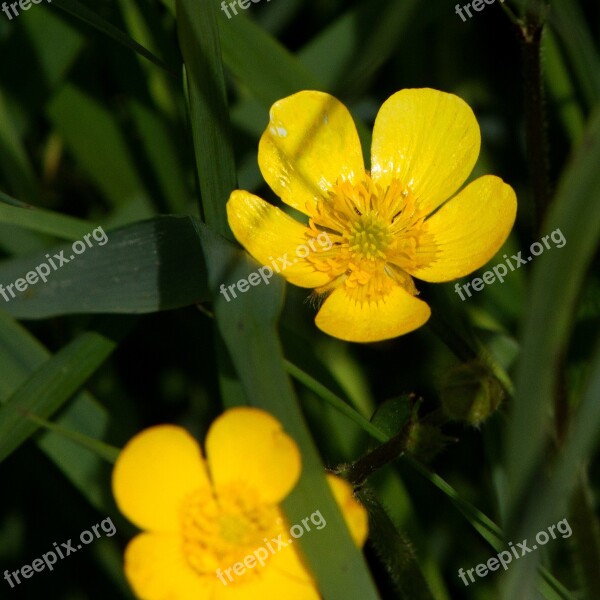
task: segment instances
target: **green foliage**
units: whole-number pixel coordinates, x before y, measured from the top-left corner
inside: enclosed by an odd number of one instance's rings
[[[272,412],[301,448],[302,478],[283,506],[290,523],[320,509],[328,527],[298,542],[325,600],[393,598],[419,599],[596,600],[600,551],[597,505],[600,416],[600,280],[596,266],[600,231],[600,66],[597,5],[588,0],[552,0],[549,13],[541,0],[506,0],[463,22],[448,3],[384,0],[376,6],[368,0],[262,0],[228,20],[217,0],[121,0],[110,4],[79,0],[55,0],[32,7],[10,21],[0,12],[0,284],[5,288],[61,252],[70,258],[74,242],[101,226],[109,241],[89,247],[42,281],[0,302],[0,460],[3,469],[0,502],[0,571],[17,569],[61,540],[110,515],[119,533],[101,550],[78,554],[80,565],[24,581],[18,591],[28,598],[69,599],[132,598],[122,574],[122,551],[134,531],[119,515],[110,494],[110,468],[118,450],[138,431],[155,423],[177,422],[201,439],[215,417],[226,408],[247,403]],[[356,121],[368,165],[372,121],[382,101],[401,87],[431,87],[457,93],[473,107],[482,130],[482,153],[474,174],[496,173],[516,189],[520,207],[514,232],[491,264],[539,239],[559,228],[567,241],[462,303],[450,283],[419,288],[434,312],[428,326],[395,340],[363,346],[334,341],[317,330],[307,294],[276,277],[229,302],[218,289],[245,277],[258,267],[234,241],[224,212],[229,193],[239,185],[275,202],[258,169],[255,152],[273,101],[303,89],[329,90],[347,104]],[[545,165],[529,164],[523,141],[533,125],[522,109],[520,39],[542,24],[542,115],[551,186],[543,222],[537,222],[528,167],[538,176]],[[357,496],[369,510],[371,537],[363,553],[354,545],[324,477],[327,469],[352,476],[361,471]],[[566,517],[573,522],[573,540],[557,538],[528,556],[465,587],[457,575]]]

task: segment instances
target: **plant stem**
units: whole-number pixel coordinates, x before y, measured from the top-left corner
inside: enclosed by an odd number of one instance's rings
[[[410,422],[402,431],[349,465],[343,470],[343,475],[353,487],[358,487],[362,485],[370,475],[397,459],[404,454],[406,448],[407,436],[410,425]]]
[[[544,26],[541,10],[537,9],[527,13],[524,20],[519,29],[521,40],[523,66],[527,151],[527,156],[534,198],[535,228],[540,233],[550,199],[550,185],[548,171],[548,148],[546,128],[545,108],[541,60],[541,42]]]

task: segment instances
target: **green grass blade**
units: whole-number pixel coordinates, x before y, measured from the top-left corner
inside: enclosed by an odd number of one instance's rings
[[[0,311],[0,406],[52,355],[25,328]],[[48,432],[36,438],[38,446],[81,494],[94,506],[100,510],[106,510],[103,485],[97,476],[102,462],[88,451],[74,451],[73,443],[54,433]],[[63,411],[55,423],[63,427],[74,429],[96,439],[102,438],[106,433],[109,419],[107,411],[86,391],[79,393]]]
[[[177,16],[180,44],[186,68],[188,99],[197,170],[202,198],[202,208],[206,222],[222,236],[231,237],[226,215],[225,206],[231,192],[236,186],[236,171],[230,129],[218,28],[212,0],[177,0]]]
[[[19,318],[45,318],[64,314],[103,313],[139,314],[181,307],[207,300],[208,295],[202,250],[191,218],[164,216],[105,232],[108,239],[102,247],[92,237],[93,246],[57,270],[49,273],[46,283],[39,281],[12,299],[7,291],[8,302],[0,297],[0,304],[8,313]],[[64,257],[68,259],[73,255],[70,244],[48,249],[37,255],[0,262],[0,282],[5,286],[21,278],[41,264],[49,264],[45,254],[52,256],[64,251]]]
[[[265,106],[269,106],[278,99],[303,89],[321,89],[324,84],[275,39],[251,20],[240,14],[230,21],[222,13],[219,18],[219,29],[221,36],[223,59],[227,67],[238,80]]]
[[[94,229],[94,225],[84,220],[28,205],[24,205],[0,190],[0,223],[15,225],[34,231],[73,241],[79,239],[85,234]]]
[[[340,412],[360,426],[375,439],[381,442],[386,442],[389,438],[374,425],[367,420],[350,405],[323,385],[313,377],[286,359],[284,363],[287,372],[298,381]]]
[[[290,522],[298,522],[310,507],[319,507],[328,522],[318,537],[304,536],[301,541],[307,560],[315,575],[324,598],[328,600],[356,597],[366,600],[379,598],[364,561],[352,542],[342,517],[326,484],[323,465],[305,423],[289,380],[286,376],[281,347],[276,332],[276,323],[282,303],[283,282],[275,279],[270,285],[254,288],[253,292],[228,303],[218,292],[219,284],[239,280],[257,267],[241,252],[230,250],[228,245],[209,230],[199,224],[199,234],[203,239],[211,287],[214,291],[215,311],[220,330],[245,390],[247,402],[267,410],[279,419],[286,430],[298,442],[303,458],[302,476],[296,488],[283,504]]]
[[[119,0],[119,6],[130,35],[150,51],[165,57],[166,61],[171,64],[178,64],[180,60],[176,46],[172,41],[169,30],[165,29],[160,7],[146,1]],[[162,70],[155,69],[153,65],[140,57],[140,65],[146,74],[149,90],[156,106],[160,108],[162,113],[172,119],[176,119],[177,105],[181,102],[178,95],[179,89],[179,81],[175,81]]]
[[[48,97],[65,77],[85,46],[87,31],[82,32],[72,23],[68,23],[61,12],[53,10],[50,3],[40,10],[29,11],[26,18],[19,22],[26,32],[35,54],[35,58],[40,70],[40,81],[36,81],[35,85],[45,90],[44,94],[36,100],[41,108]],[[30,93],[35,93],[28,82]],[[52,52],[47,51],[52,47]]]
[[[550,94],[556,106],[566,132],[572,143],[578,142],[583,134],[585,122],[582,108],[580,104],[564,58],[555,35],[551,30],[547,30],[542,40],[545,59],[545,66],[544,75],[549,88]]]
[[[382,2],[376,11],[373,10],[373,3],[369,0],[365,0],[337,19],[325,30],[308,44],[298,55],[302,63],[332,90],[346,96],[355,96],[367,89],[378,70],[389,58],[398,46],[409,25],[413,23],[419,0],[407,0],[400,2],[389,0]],[[335,52],[330,51],[335,47]]]
[[[538,531],[553,521],[557,516],[557,507],[564,506],[564,501],[571,496],[579,480],[578,476],[589,457],[593,455],[600,441],[600,380],[600,345],[597,345],[597,350],[590,366],[590,375],[578,408],[573,418],[567,440],[556,462],[551,479],[542,487],[538,486],[529,507],[525,522],[522,527],[523,531]],[[532,568],[530,563],[516,565],[509,575],[506,586],[507,600],[511,590],[518,589],[524,593],[529,592],[523,585],[523,581],[530,581],[528,571]],[[588,521],[584,525],[590,534],[596,530],[597,524]],[[599,549],[590,545],[585,550],[590,557]],[[595,579],[597,576],[597,564],[589,569]]]
[[[139,54],[157,66],[177,77],[177,72],[173,70],[160,59],[145,48],[109,22],[76,0],[53,0],[53,5],[58,7],[74,17],[106,35],[127,48]]]
[[[142,203],[144,210],[136,215],[139,218],[151,216],[154,212],[149,199],[149,193],[142,179],[121,124],[111,110],[96,99],[71,84],[65,84],[52,99],[47,110],[51,120],[64,140],[67,147],[72,153],[80,167],[87,172],[92,180],[104,194],[113,207],[120,207],[129,203]],[[92,145],[89,140],[95,140]]]
[[[220,16],[219,23],[223,53],[223,60],[228,69],[247,91],[267,109],[277,100],[301,90],[312,89],[327,91],[329,87],[317,77],[299,60],[263,29],[242,15],[228,21],[224,14]],[[355,121],[363,149],[363,154],[368,158],[370,146],[370,133],[360,121]],[[266,112],[260,126],[261,132],[268,120]]]
[[[116,347],[129,328],[131,323],[122,319],[102,322],[95,330],[85,331],[40,366],[8,400],[0,409],[0,463],[4,460],[32,435],[39,427],[24,415],[28,412],[33,413],[42,418],[48,418],[58,410],[88,379],[103,363]]]
[[[544,445],[554,388],[554,379],[547,374],[555,372],[558,359],[565,346],[575,310],[577,299],[600,236],[600,110],[588,126],[586,133],[561,181],[544,230],[552,231],[559,227],[567,242],[559,251],[542,255],[535,263],[531,285],[530,302],[525,320],[520,367],[516,379],[516,397],[508,428],[508,474],[514,509],[536,468]]]
[[[462,498],[455,488],[438,475],[409,455],[405,455],[403,459],[433,485],[446,495],[461,514],[491,547],[498,552],[507,548],[507,540],[501,528],[484,513]],[[340,398],[319,382],[290,363],[286,360],[286,368],[294,377],[326,402],[361,426],[363,430],[376,440],[384,443],[390,439],[388,435],[376,426],[368,421]],[[547,600],[575,600],[574,596],[550,573],[544,568],[540,568],[541,581],[539,585],[539,590]],[[349,414],[353,411],[354,415]]]
[[[600,109],[590,122],[574,156],[563,175],[544,230],[551,231],[559,228],[567,242],[560,251],[541,256],[535,264],[532,278],[529,304],[524,323],[521,359],[516,379],[516,393],[507,433],[507,473],[510,497],[508,498],[509,514],[522,514],[524,502],[529,509],[514,526],[513,536],[523,540],[549,524],[543,520],[547,515],[538,507],[538,499],[544,496],[535,475],[546,470],[539,467],[545,459],[543,448],[552,441],[548,433],[554,430],[552,403],[556,392],[554,375],[560,367],[560,358],[565,352],[577,307],[577,302],[600,237]],[[503,598],[511,598],[517,591],[524,598],[534,597],[535,565],[540,557],[535,554],[530,560],[516,564],[508,574]],[[566,495],[570,480],[564,472],[555,472],[552,477],[556,485],[560,485]]]
[[[0,155],[3,159],[0,163],[0,171],[11,187],[11,191],[16,195],[30,202],[37,202],[39,198],[39,189],[36,176],[28,157],[13,123],[15,118],[10,112],[3,94],[0,90]]]
[[[552,0],[551,24],[558,34],[573,67],[580,88],[586,101],[588,108],[594,107],[600,100],[600,59],[598,51],[581,10],[579,3],[572,0]]]
[[[73,442],[82,448],[89,450],[97,456],[112,465],[117,459],[120,449],[81,433],[81,432],[53,423],[34,414],[25,410],[22,413],[24,417],[30,420],[37,426]]]
[[[154,172],[167,208],[169,213],[183,214],[195,208],[192,202],[192,195],[186,186],[187,174],[183,166],[179,150],[171,134],[169,122],[140,102],[132,100],[131,107],[131,112],[145,152]]]

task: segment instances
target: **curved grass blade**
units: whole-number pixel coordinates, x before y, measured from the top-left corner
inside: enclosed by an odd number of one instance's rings
[[[0,223],[15,225],[37,232],[51,235],[59,238],[73,241],[79,239],[94,228],[92,224],[82,219],[35,207],[21,202],[0,191]]]
[[[23,326],[0,310],[0,406],[52,355]],[[73,444],[53,433],[46,433],[36,438],[37,445],[72,484],[96,509],[104,511],[108,509],[105,490],[98,478],[99,469],[103,466],[97,457],[88,452],[74,452]],[[109,417],[107,412],[87,391],[81,391],[61,413],[55,423],[63,427],[74,429],[91,437],[102,438],[106,433]]]
[[[58,7],[79,20],[87,24],[121,44],[127,48],[139,54],[157,66],[166,71],[173,76],[177,78],[179,77],[178,73],[167,65],[159,58],[152,53],[109,22],[76,0],[53,0],[53,5]]]
[[[120,449],[81,433],[81,432],[56,424],[42,418],[27,410],[22,411],[23,416],[30,420],[39,427],[47,430],[75,443],[81,447],[91,451],[98,457],[111,464],[115,462],[118,456]]]
[[[117,319],[113,318],[99,322],[97,327],[84,332],[42,364],[0,408],[0,463],[4,460],[32,435],[39,427],[24,415],[24,411],[31,412],[42,418],[48,418],[58,410],[89,378],[103,363],[117,346],[119,341],[126,335],[133,323],[130,319]]]

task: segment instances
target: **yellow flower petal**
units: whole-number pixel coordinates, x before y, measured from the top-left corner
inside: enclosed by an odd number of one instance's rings
[[[347,525],[356,544],[359,548],[363,546],[368,536],[368,515],[366,509],[354,498],[352,488],[350,484],[341,478],[331,474],[327,474],[327,479],[336,501],[340,507],[344,516]]]
[[[143,600],[198,600],[202,598],[212,598],[214,590],[220,584],[216,576],[200,576],[188,564],[183,553],[181,538],[175,534],[153,533],[144,533],[135,537],[128,545],[125,552],[125,574],[137,597]]]
[[[215,590],[214,600],[266,600],[284,598],[288,600],[320,600],[320,596],[313,581],[301,562],[293,546],[288,546],[270,557],[266,566],[257,573],[244,573],[240,576],[234,578],[234,582],[229,582],[227,586],[222,585]]]
[[[228,220],[235,237],[258,262],[276,272],[278,268],[282,276],[295,285],[312,288],[321,286],[331,281],[333,275],[316,269],[312,263],[304,257],[313,252],[307,243],[309,229],[277,208],[258,197],[242,190],[236,190],[231,195],[227,205]],[[318,240],[310,239],[315,249],[328,246],[329,242],[323,237]],[[263,270],[267,283],[269,277],[268,270]]]
[[[198,443],[182,428],[169,425],[161,425],[144,430],[129,441],[120,454],[113,469],[112,484],[114,497],[121,512],[140,528],[149,530],[174,533],[180,530],[180,508],[185,497],[191,492],[210,486]]]
[[[351,291],[344,287],[336,288],[325,301],[316,316],[315,323],[325,333],[347,341],[360,342],[373,342],[391,338],[411,332],[424,324],[430,316],[430,310],[427,304],[408,293],[398,285],[394,285],[386,295],[382,295],[377,302],[358,302]]]
[[[301,460],[298,448],[293,439],[284,432],[278,420],[264,410],[248,407],[239,407],[227,411],[212,423],[206,439],[206,452],[212,480],[217,491],[234,486],[240,486],[240,490],[251,489],[263,503],[278,503],[289,494],[299,478],[301,470]]]
[[[431,264],[412,270],[411,275],[423,280],[433,282],[449,281],[471,273],[488,262],[502,246],[511,231],[516,215],[516,195],[512,188],[497,177],[489,175],[476,179],[426,221],[426,231],[433,236],[432,247],[418,249],[416,253],[425,252],[430,253],[433,246],[438,252],[437,257]]]
[[[373,131],[371,175],[374,181],[386,187],[395,177],[413,191],[418,206],[427,214],[453,195],[470,174],[479,154],[480,144],[480,130],[472,110],[463,100],[454,95],[431,89],[407,89],[395,93],[382,106],[376,118]]]
[[[306,212],[307,203],[311,204],[319,197],[324,196],[339,177],[344,178],[353,182],[364,177],[364,165],[360,143],[355,125],[349,112],[344,105],[331,95],[316,91],[303,91],[278,101],[271,107],[269,124],[259,143],[258,161],[263,176],[271,188],[283,201],[302,212]]]

